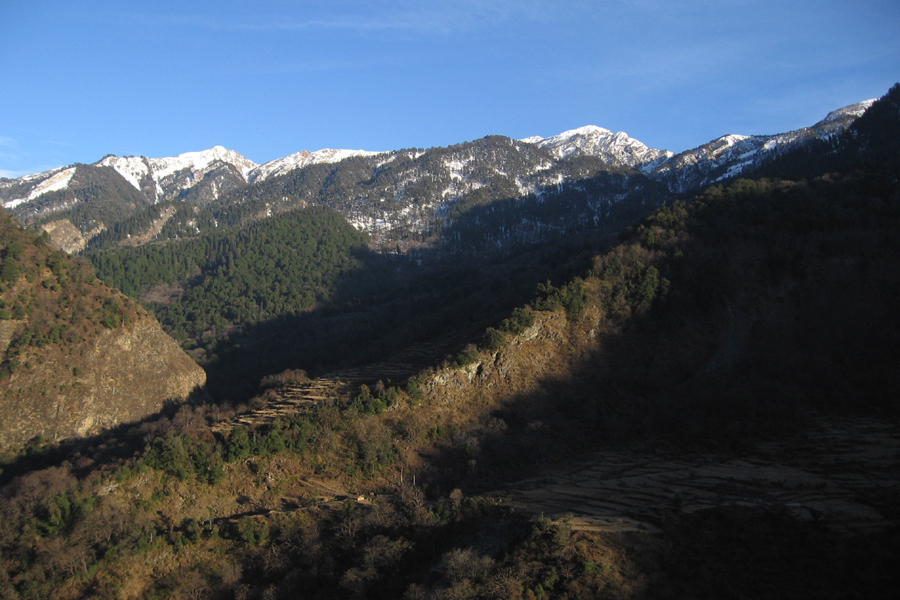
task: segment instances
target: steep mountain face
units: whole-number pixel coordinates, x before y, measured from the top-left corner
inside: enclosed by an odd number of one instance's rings
[[[622,203],[630,216],[629,202],[656,205],[664,198],[733,176],[782,152],[841,132],[872,104],[868,101],[835,111],[813,126],[778,135],[727,135],[679,154],[651,148],[625,134],[590,125],[547,138],[533,137],[518,141],[496,136],[444,148],[382,152],[339,150],[304,151],[259,166],[223,146],[163,159],[107,156],[94,165],[78,165],[12,180],[0,181],[0,202],[26,225],[68,219],[88,242],[102,230],[116,228],[118,233],[105,236],[102,243],[119,242],[136,235],[145,240],[146,231],[125,222],[132,215],[143,225],[159,219],[154,205],[171,203],[183,208],[158,235],[167,238],[193,236],[205,230],[234,226],[305,205],[325,205],[339,210],[353,225],[371,235],[375,244],[402,250],[425,240],[459,241],[459,216],[478,208],[470,220],[482,227],[487,205],[501,229],[490,232],[495,246],[505,237],[520,243],[553,233],[564,235],[569,232],[562,221],[598,224],[612,220],[615,206]],[[545,217],[532,218],[523,231],[509,225],[522,214],[515,202],[560,204],[556,211],[544,207]],[[565,200],[580,192],[582,197],[576,208],[562,220]],[[51,232],[54,242],[64,242]]]
[[[534,144],[548,151],[559,160],[575,156],[593,156],[599,158],[609,165],[615,167],[628,167],[637,169],[647,175],[674,155],[672,152],[650,148],[622,132],[614,133],[609,130],[594,126],[587,126],[547,138],[535,137],[527,138],[522,141]]]
[[[723,136],[699,147],[671,157],[654,168],[649,174],[654,180],[665,182],[671,191],[679,193],[695,189],[737,175],[769,158],[815,140],[826,140],[845,130],[873,104],[875,100],[868,100],[829,113],[826,118],[812,126],[782,134],[747,136],[734,134]]]
[[[88,264],[75,262],[47,245],[45,237],[20,228],[6,213],[0,215],[0,392],[0,446],[21,443],[37,435],[52,439],[86,435],[116,424],[138,420],[160,410],[166,401],[183,399],[206,381],[205,372],[191,360],[146,311],[132,300],[98,282]]]
[[[225,168],[225,172],[237,175],[244,182],[256,164],[237,153],[220,146],[216,146],[210,150],[186,153],[175,157],[152,159],[144,157],[123,157],[107,156],[100,160],[96,165],[112,167],[137,189],[143,192],[151,202],[156,203],[168,199],[177,198],[187,190],[192,188],[208,178],[210,174]],[[233,167],[227,170],[226,165]]]
[[[100,330],[80,343],[69,353],[57,347],[48,347],[27,354],[28,360],[0,384],[0,409],[4,415],[0,431],[0,446],[23,443],[37,435],[52,440],[85,436],[122,423],[134,422],[162,410],[166,402],[184,400],[196,389],[205,385],[206,374],[148,314],[144,313],[129,325]],[[4,321],[25,329],[29,323]]]

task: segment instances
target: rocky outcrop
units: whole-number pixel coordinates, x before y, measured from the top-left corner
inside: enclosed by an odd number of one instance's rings
[[[57,247],[68,253],[74,253],[82,251],[86,245],[86,241],[79,230],[73,225],[69,219],[63,219],[42,224],[41,230],[47,233],[50,237],[52,244]]]
[[[533,393],[541,389],[545,381],[571,376],[583,363],[586,358],[598,350],[599,336],[603,326],[602,311],[596,307],[589,307],[575,322],[570,321],[562,311],[533,313],[536,321],[519,336],[510,336],[503,347],[494,351],[482,351],[476,361],[464,367],[448,366],[433,373],[424,385],[423,390],[429,403],[448,406],[476,399],[478,404],[486,407],[495,406],[519,395]]]
[[[61,219],[41,225],[41,231],[47,232],[50,237],[51,244],[69,254],[74,254],[84,250],[89,240],[97,235],[106,228],[101,224],[94,229],[83,235],[81,231],[68,219]]]
[[[25,365],[0,384],[0,445],[21,443],[39,435],[52,440],[91,434],[108,427],[141,419],[160,410],[167,401],[184,399],[205,383],[206,374],[150,316],[146,315],[127,325],[105,330],[82,346],[78,357],[48,347],[33,364]]]

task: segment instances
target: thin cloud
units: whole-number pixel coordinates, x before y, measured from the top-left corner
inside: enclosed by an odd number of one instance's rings
[[[326,59],[324,60],[316,60],[296,62],[257,62],[251,65],[224,68],[223,71],[234,75],[251,76],[257,76],[290,75],[328,71],[344,71],[366,69],[377,67],[383,69],[388,63],[384,60],[348,60]]]
[[[669,47],[655,45],[645,48],[624,50],[617,46],[598,49],[590,59],[553,69],[545,73],[546,83],[558,85],[571,82],[577,82],[593,84],[608,83],[616,85],[620,92],[635,93],[650,93],[678,89],[695,84],[717,74],[724,76],[752,60],[756,50],[751,44],[738,40],[725,42],[716,40]]]
[[[248,18],[244,16],[232,18],[222,14],[204,14],[184,15],[168,14],[120,13],[121,17],[132,23],[201,28],[225,31],[267,32],[276,31],[344,31],[364,33],[401,32],[424,34],[448,34],[490,26],[509,19],[546,20],[559,13],[552,3],[542,0],[516,2],[505,0],[484,1],[459,0],[430,3],[408,2],[371,9],[369,4],[353,11],[307,11],[307,15],[275,13]]]
[[[10,148],[18,148],[18,144],[17,140],[8,137],[0,136],[0,146]]]

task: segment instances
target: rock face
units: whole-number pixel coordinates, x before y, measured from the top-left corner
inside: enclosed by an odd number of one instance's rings
[[[18,371],[0,385],[0,445],[21,443],[40,435],[52,440],[89,435],[107,427],[138,420],[159,411],[168,400],[184,400],[196,388],[205,385],[206,374],[151,317],[145,316],[128,325],[107,330],[84,345],[79,367],[69,367],[73,360],[59,351],[44,353],[41,363]]]
[[[41,230],[47,232],[53,244],[68,253],[73,254],[84,250],[87,241],[78,229],[73,225],[69,219],[63,219],[51,222],[42,225]]]
[[[552,379],[563,379],[572,375],[589,355],[598,350],[599,335],[603,328],[603,314],[597,307],[589,307],[576,322],[570,322],[562,312],[534,312],[535,322],[519,336],[511,336],[503,348],[488,353],[483,352],[475,362],[463,368],[447,367],[436,371],[422,387],[428,402],[440,405],[452,405],[471,398],[478,398],[477,404],[486,407],[498,406],[511,398],[540,390],[545,382]]]

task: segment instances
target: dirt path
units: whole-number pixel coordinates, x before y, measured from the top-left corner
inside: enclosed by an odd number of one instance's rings
[[[835,530],[847,533],[876,532],[898,525],[875,506],[883,496],[896,498],[900,492],[900,428],[896,423],[875,419],[824,419],[804,439],[760,445],[756,451],[739,458],[650,456],[637,452],[600,452],[570,470],[521,482],[510,494],[510,505],[515,509],[556,519],[571,514],[575,529],[602,531],[656,531],[666,516],[679,512],[693,512],[720,506],[753,506],[773,510],[784,510],[799,520],[818,521]]]

